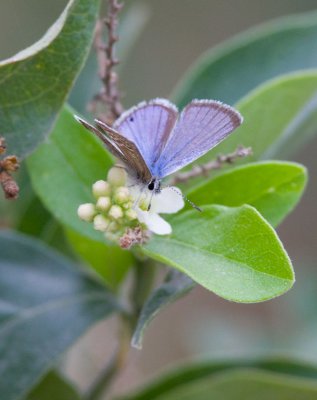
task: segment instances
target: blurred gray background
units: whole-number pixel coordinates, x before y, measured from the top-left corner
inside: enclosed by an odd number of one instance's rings
[[[316,168],[317,134],[316,139],[293,158],[308,166],[310,173],[310,182],[302,202],[279,229],[280,236],[293,261],[297,279],[295,286],[289,293],[275,300],[255,305],[241,305],[227,302],[200,288],[162,312],[147,331],[143,352],[131,350],[129,363],[113,389],[117,392],[127,391],[179,361],[203,358],[216,359],[228,357],[280,354],[291,354],[317,362],[317,292],[316,249],[317,225],[316,211],[317,189]],[[312,10],[317,7],[316,0],[149,0],[145,1],[126,1],[129,9],[140,6],[137,10],[147,16],[148,20],[137,42],[127,56],[121,68],[121,87],[125,95],[125,103],[127,107],[142,99],[161,96],[167,97],[181,76],[202,52],[251,26],[279,16]],[[64,8],[67,0],[2,0],[0,6],[0,59],[6,58],[37,40],[55,20]],[[82,386],[86,386],[115,347],[116,323],[114,319],[97,326],[72,349],[66,359],[66,368],[71,377]]]

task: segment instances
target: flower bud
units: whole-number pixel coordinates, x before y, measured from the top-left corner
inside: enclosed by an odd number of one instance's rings
[[[116,186],[124,186],[126,182],[127,176],[125,169],[120,167],[112,167],[108,172],[107,179],[110,184]]]
[[[125,213],[125,217],[126,215],[127,219],[131,221],[137,219],[137,214],[135,210],[131,209],[127,210]]]
[[[100,211],[106,211],[110,208],[111,202],[110,198],[108,197],[103,196],[99,197],[96,204],[96,208]]]
[[[77,210],[77,215],[78,213],[79,218],[87,222],[91,222],[96,214],[96,210],[94,204],[90,203],[87,203],[80,205]]]
[[[109,183],[103,180],[99,180],[93,184],[92,188],[93,196],[94,194],[95,198],[98,198],[102,196],[107,196],[110,194],[111,190]]]
[[[123,186],[122,186],[118,188],[117,187],[114,198],[116,202],[117,202],[120,204],[124,203],[130,200],[130,193],[128,188]]]
[[[123,212],[121,207],[117,205],[113,205],[110,209],[109,212],[109,216],[113,218],[114,219],[119,219],[123,217]]]
[[[103,215],[97,214],[99,215],[96,215],[93,221],[94,223],[94,229],[100,231],[105,232],[107,229],[109,225],[109,220],[107,220]]]

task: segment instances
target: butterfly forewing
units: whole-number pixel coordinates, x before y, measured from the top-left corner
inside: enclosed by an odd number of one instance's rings
[[[194,100],[186,106],[182,112],[178,122],[172,132],[169,139],[158,160],[153,171],[154,176],[162,178],[180,169],[205,154],[225,138],[236,128],[242,123],[242,118],[240,114],[231,107],[220,102],[211,100]]]
[[[99,120],[95,120],[97,127],[102,130],[105,134],[109,136],[110,138],[120,150],[123,155],[124,156],[120,158],[128,165],[130,175],[134,175],[144,183],[148,183],[152,180],[152,175],[148,167],[136,145],[131,141],[126,138],[114,129],[110,127],[106,124]]]
[[[137,147],[150,170],[157,160],[168,139],[171,132],[178,118],[178,112],[176,107],[171,103],[164,99],[155,99],[148,102],[143,102],[124,113],[114,124],[114,128],[127,139],[136,144]]]
[[[126,164],[126,160],[123,154],[120,150],[115,144],[110,141],[108,137],[95,127],[86,121],[81,118],[77,116],[75,116],[76,120],[82,124],[85,128],[89,130],[102,140],[102,141],[111,153],[116,157],[120,159]]]

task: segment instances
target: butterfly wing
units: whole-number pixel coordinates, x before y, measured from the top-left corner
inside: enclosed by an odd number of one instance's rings
[[[108,137],[103,134],[102,132],[92,125],[80,117],[76,115],[75,114],[75,119],[80,123],[87,129],[94,133],[98,138],[102,140],[102,141],[108,149],[113,155],[121,160],[125,163],[126,163],[126,159],[121,151],[115,144],[110,141]]]
[[[75,115],[76,120],[102,140],[105,145],[110,152],[124,163],[129,169],[129,173],[133,175],[134,174],[145,183],[150,182],[152,176],[140,153],[134,144],[130,141],[126,139],[113,129],[101,121],[96,120],[97,128],[90,124],[86,121]]]
[[[120,157],[125,163],[130,168],[128,172],[131,174],[135,174],[137,178],[141,180],[144,183],[148,183],[152,180],[152,175],[137,146],[131,141],[126,138],[114,129],[109,126],[103,122],[96,119],[95,122],[97,126],[105,135],[110,137],[111,141],[118,147],[124,157]]]
[[[236,128],[241,124],[243,120],[241,115],[233,108],[220,102],[212,100],[194,100],[185,107],[180,116],[179,120],[170,136],[170,137],[157,162],[153,171],[153,175],[162,178],[178,170],[202,156],[224,139]]]
[[[113,127],[122,135],[127,139],[136,144],[146,163],[151,171],[167,141],[176,123],[178,116],[178,111],[176,107],[166,99],[155,99],[148,102],[143,102],[127,111],[114,123]]]

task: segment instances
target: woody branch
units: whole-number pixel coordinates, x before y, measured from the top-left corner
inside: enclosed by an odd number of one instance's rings
[[[115,45],[118,40],[118,36],[116,32],[118,24],[118,15],[124,5],[115,0],[109,0],[108,5],[108,12],[106,18],[97,22],[95,36],[94,46],[96,50],[99,68],[99,76],[103,84],[101,91],[96,95],[90,105],[90,110],[96,114],[98,104],[105,106],[105,112],[102,112],[100,116],[105,122],[111,124],[123,111],[123,107],[120,100],[121,96],[118,87],[118,75],[115,69],[119,62],[115,54]],[[103,31],[105,26],[107,30],[107,42],[104,44],[103,37]]]

